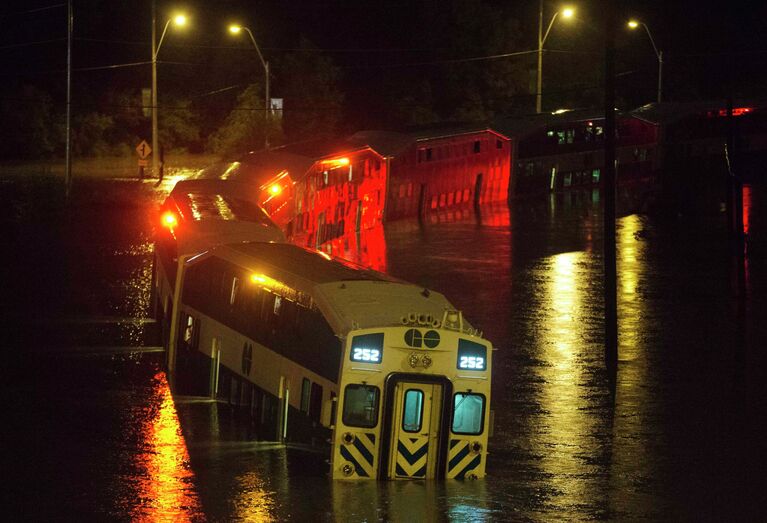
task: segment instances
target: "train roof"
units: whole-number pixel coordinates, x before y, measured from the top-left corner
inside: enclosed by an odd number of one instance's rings
[[[726,102],[719,100],[714,101],[674,102],[651,103],[635,109],[630,113],[635,117],[654,124],[672,124],[688,118],[704,116],[713,111],[718,113],[726,111]],[[748,113],[755,113],[764,109],[767,105],[764,100],[752,100],[739,100],[735,102],[734,110],[748,108]]]
[[[410,313],[429,315],[440,320],[445,310],[455,310],[451,303],[440,293],[396,279],[385,274],[336,258],[330,258],[319,252],[290,244],[264,243],[247,243],[221,246],[210,251],[206,256],[218,256],[242,267],[256,276],[263,275],[291,288],[309,295],[325,317],[336,334],[343,335],[354,329],[397,325]]]
[[[231,181],[213,180],[185,180],[177,183],[163,206],[179,214],[179,224],[174,230],[179,254],[195,253],[220,244],[258,241],[267,242],[285,242],[285,237],[281,230],[258,205],[254,204],[247,196],[248,187]]]
[[[451,123],[442,125],[433,125],[403,132],[376,130],[365,130],[356,132],[347,139],[349,143],[368,146],[375,151],[385,157],[396,157],[418,142],[423,141],[488,132],[504,137],[507,137],[497,130],[489,127],[485,124],[461,124]]]

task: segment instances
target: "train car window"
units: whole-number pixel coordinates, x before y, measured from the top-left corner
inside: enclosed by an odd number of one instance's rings
[[[240,286],[240,279],[234,276],[232,279],[230,295],[229,302],[230,305],[234,305],[238,295]]]
[[[423,416],[423,391],[416,389],[410,389],[405,392],[402,421],[402,427],[403,431],[413,433],[421,431]]]
[[[456,434],[473,435],[481,434],[483,429],[485,402],[485,396],[481,394],[471,393],[457,393],[454,395],[453,408],[452,432]]]
[[[457,367],[462,370],[483,371],[487,370],[487,362],[486,355],[487,349],[484,345],[463,339],[459,339],[458,349],[457,354],[458,354]]]
[[[473,142],[473,152],[476,153],[480,153],[481,149],[481,142],[478,140]]]
[[[330,424],[332,426],[334,426],[336,422],[337,406],[337,402],[336,393],[331,391],[330,394],[331,401]]]
[[[311,391],[309,403],[309,416],[314,422],[319,423],[321,416],[322,400],[323,390],[322,386],[317,383],[311,383]]]
[[[252,365],[252,358],[253,348],[252,344],[246,342],[243,346],[242,355],[242,362],[241,370],[244,375],[249,376],[251,371]]]
[[[308,414],[309,413],[309,409],[311,389],[311,383],[309,379],[305,378],[302,381],[301,399],[301,403],[300,410]]]
[[[178,344],[181,349],[189,351],[193,351],[197,350],[199,342],[199,320],[190,315],[184,313],[181,320],[184,330],[181,338]]]
[[[378,387],[359,384],[349,384],[345,389],[343,403],[342,420],[345,425],[353,427],[371,428],[377,426],[378,416],[378,408],[380,391]]]

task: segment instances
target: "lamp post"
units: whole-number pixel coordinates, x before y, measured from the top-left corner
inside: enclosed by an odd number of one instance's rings
[[[543,0],[540,0],[539,9],[539,23],[538,40],[537,63],[536,106],[536,112],[541,114],[542,106],[542,62],[543,46],[557,17],[561,13],[563,18],[571,18],[574,13],[574,8],[563,8],[562,10],[555,12],[549,23],[545,33],[543,31]]]
[[[265,107],[264,120],[265,126],[264,135],[265,149],[269,149],[269,134],[270,112],[269,67],[269,63],[265,60],[255,39],[250,29],[247,27],[236,24],[229,25],[229,28],[230,33],[237,35],[243,30],[248,34],[258,54],[260,60],[264,68],[265,74]]]
[[[657,59],[658,61],[658,75],[657,98],[658,103],[662,103],[662,78],[663,56],[663,52],[658,50],[650,31],[648,27],[645,23],[634,20],[630,20],[627,25],[631,30],[635,29],[641,25],[645,29],[651,43]]]
[[[179,14],[172,18],[167,20],[164,26],[159,42],[156,41],[156,14],[155,1],[152,4],[152,86],[151,90],[152,96],[152,162],[153,174],[156,175],[159,171],[159,147],[158,124],[157,70],[157,57],[167,30],[172,21],[176,26],[181,27],[185,25],[187,20],[184,14]]]

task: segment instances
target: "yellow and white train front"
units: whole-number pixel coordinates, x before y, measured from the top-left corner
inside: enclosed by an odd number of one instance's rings
[[[339,391],[339,401],[333,435],[332,476],[336,479],[379,479],[479,478],[485,475],[488,435],[490,429],[491,343],[470,328],[464,329],[463,322],[438,321],[422,315],[411,314],[400,326],[352,331],[346,338]],[[452,317],[460,317],[460,312],[451,312]]]

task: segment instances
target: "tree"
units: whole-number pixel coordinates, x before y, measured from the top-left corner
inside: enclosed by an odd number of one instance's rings
[[[173,149],[189,151],[197,148],[200,141],[200,131],[197,116],[195,112],[191,110],[191,101],[182,99],[167,102],[167,106],[162,107],[160,111],[159,130],[160,142],[166,151]]]
[[[321,55],[318,49],[306,39],[301,39],[298,50],[288,54],[280,64],[278,91],[284,97],[283,128],[288,141],[298,141],[311,138],[334,135],[341,119],[343,96],[338,86],[339,70],[330,58]]]
[[[41,89],[31,85],[22,85],[15,96],[5,95],[0,101],[0,120],[5,130],[3,139],[0,143],[0,157],[11,159],[50,157],[63,143],[63,128],[61,115],[55,113],[51,95]]]
[[[222,125],[210,137],[208,143],[208,150],[221,154],[234,154],[263,148],[265,139],[266,122],[261,84],[250,84],[237,98],[236,104]],[[281,138],[281,126],[278,120],[271,118],[269,122],[269,135],[271,143],[277,143]]]

